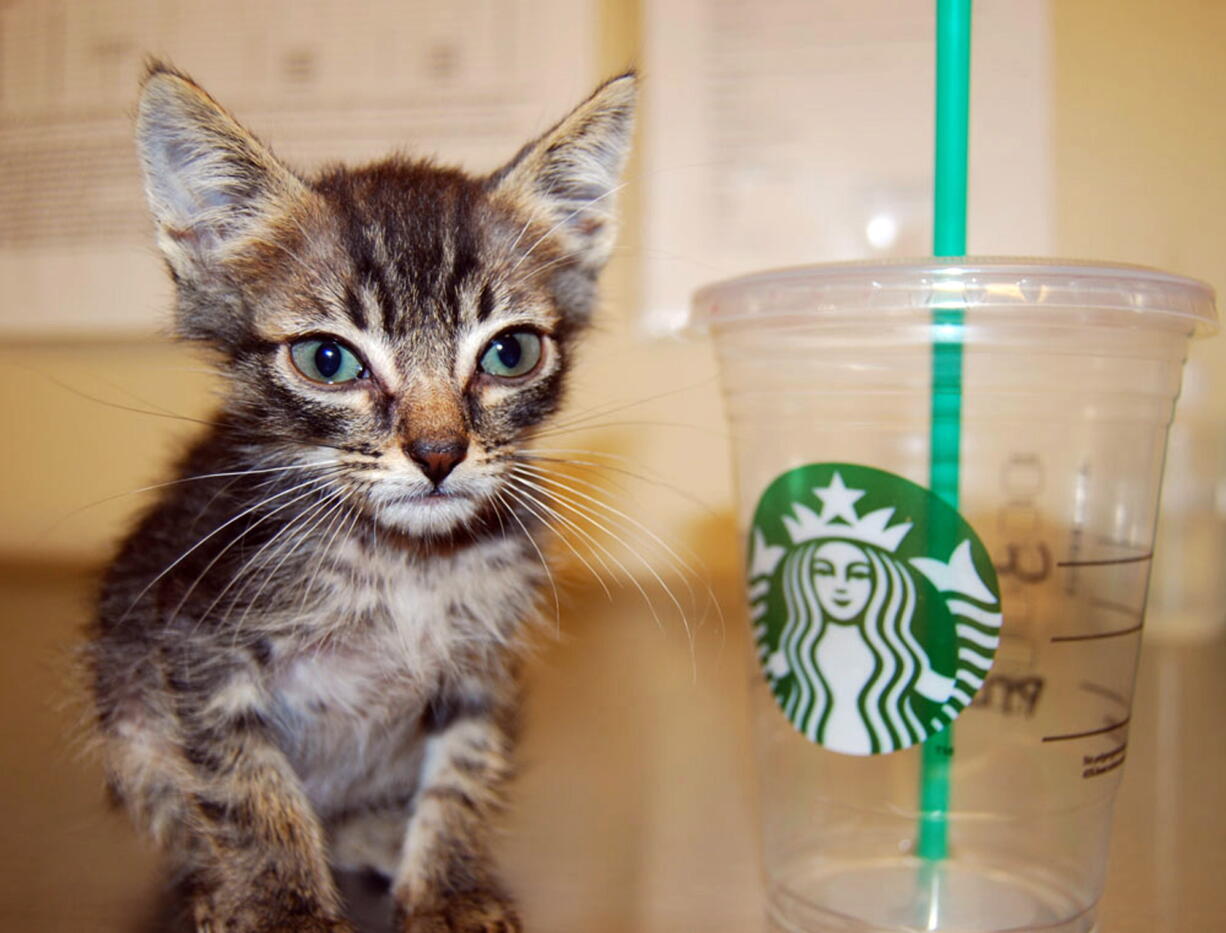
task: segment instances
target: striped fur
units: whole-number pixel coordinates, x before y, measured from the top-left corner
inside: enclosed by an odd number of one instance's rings
[[[628,144],[635,89],[633,75],[614,79],[500,171],[484,178],[401,158],[305,177],[290,170],[192,81],[167,66],[153,65],[143,85],[137,131],[159,243],[176,286],[176,331],[212,350],[227,388],[216,417],[122,546],[103,583],[89,654],[109,782],[138,824],[164,847],[191,896],[198,931],[350,931],[331,877],[335,867],[373,870],[389,881],[404,931],[512,931],[520,922],[492,867],[487,837],[513,770],[518,654],[544,578],[537,516],[503,493],[523,446],[561,403],[573,345],[591,317],[596,278],[613,242],[612,197]],[[361,358],[364,373],[350,384],[328,384],[305,377],[289,348],[318,336],[345,345]],[[493,339],[512,331],[538,334],[543,349],[537,368],[523,377],[499,378],[478,368]]]

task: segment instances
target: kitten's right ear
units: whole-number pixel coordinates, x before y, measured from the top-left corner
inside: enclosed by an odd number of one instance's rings
[[[190,78],[161,63],[152,63],[143,83],[137,118],[137,138],[144,170],[146,195],[157,226],[158,243],[177,276],[194,279],[211,270],[265,221],[308,194],[305,185]]]
[[[591,274],[598,272],[610,256],[616,232],[616,213],[613,202],[629,148],[637,95],[637,74],[631,71],[605,82],[592,95],[543,136],[524,147],[508,165],[493,174],[488,181],[492,191],[544,221],[580,267]]]

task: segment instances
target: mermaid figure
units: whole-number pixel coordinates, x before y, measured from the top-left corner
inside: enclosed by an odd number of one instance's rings
[[[915,693],[940,706],[949,699],[955,679],[938,673],[911,630],[920,582],[914,579],[915,572],[878,548],[835,539],[808,543],[794,550],[784,563],[783,588],[789,611],[781,645],[789,670],[806,669],[810,677],[795,679],[793,694],[785,710],[806,736],[830,749],[851,754],[868,754],[914,744],[923,738],[924,728],[914,707]]]
[[[820,514],[801,503],[794,503],[791,514],[781,518],[790,540],[778,546],[768,542],[761,527],[755,527],[750,592],[766,674],[784,714],[804,736],[834,751],[857,755],[889,752],[917,744],[944,727],[968,704],[990,666],[1000,623],[997,597],[985,587],[973,568],[969,541],[963,541],[946,562],[923,556],[904,559],[897,553],[912,524],[889,524],[894,511],[891,507],[860,516],[854,506],[864,492],[847,488],[836,471],[829,485],[812,491],[824,503]]]

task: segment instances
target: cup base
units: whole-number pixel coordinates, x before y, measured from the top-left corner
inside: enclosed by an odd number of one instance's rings
[[[914,857],[833,863],[827,860],[796,860],[774,880],[769,897],[768,911],[771,933],[919,933],[933,930],[942,933],[1093,933],[1095,926],[1094,907],[1086,908],[1054,880],[1013,872],[1006,868],[953,859],[930,863]]]

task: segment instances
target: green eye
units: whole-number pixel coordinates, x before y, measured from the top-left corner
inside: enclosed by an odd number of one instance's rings
[[[337,384],[351,382],[367,374],[365,364],[353,351],[339,341],[329,338],[311,338],[295,342],[291,347],[291,356],[295,366],[301,374],[310,380],[327,384]]]
[[[490,341],[482,353],[479,363],[481,370],[488,374],[505,378],[512,378],[526,375],[532,372],[539,364],[542,354],[542,342],[540,336],[530,331],[510,331],[499,335]]]

